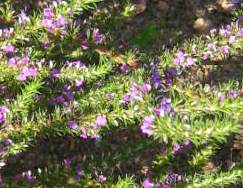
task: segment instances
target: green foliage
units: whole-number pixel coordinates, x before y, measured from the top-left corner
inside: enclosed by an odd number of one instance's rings
[[[141,53],[131,48],[118,53],[109,42],[109,33],[107,28],[113,28],[122,20],[128,21],[134,10],[134,6],[128,1],[122,1],[122,10],[111,14],[100,14],[97,7],[100,0],[70,0],[63,2],[50,4],[55,22],[62,15],[68,25],[53,29],[44,25],[43,7],[47,6],[44,1],[37,5],[30,1],[32,8],[26,11],[26,24],[19,21],[22,8],[14,1],[0,1],[0,16],[1,28],[14,30],[7,36],[0,35],[0,117],[1,121],[0,144],[0,162],[7,165],[0,168],[4,180],[3,187],[93,187],[132,188],[141,187],[144,180],[151,181],[155,187],[157,183],[170,184],[174,187],[224,187],[239,183],[243,177],[242,160],[237,158],[231,166],[224,169],[218,166],[213,173],[205,171],[205,165],[219,159],[218,150],[222,149],[232,136],[240,132],[242,128],[243,107],[242,94],[242,77],[237,80],[230,79],[221,83],[208,83],[208,81],[195,78],[200,69],[205,70],[206,65],[221,66],[228,65],[239,56],[243,48],[243,41],[236,23],[232,23],[231,34],[238,39],[230,44],[229,37],[223,37],[220,33],[192,37],[172,49],[166,49],[157,57],[151,56],[149,52]],[[159,27],[153,23],[145,24],[138,33],[130,42],[133,46],[148,50],[159,37],[160,28],[165,28],[167,23],[161,17]],[[44,160],[44,164],[37,163],[31,166],[16,162],[25,155],[33,156],[36,146],[38,151],[33,163],[41,156],[49,155],[49,148],[62,150],[52,159]],[[184,64],[190,57],[196,62],[191,66],[173,63],[179,50],[184,53]],[[214,52],[210,51],[208,45],[216,42],[218,49]],[[201,57],[208,51],[214,55],[206,60]],[[10,43],[15,50],[7,53],[5,48]],[[171,67],[177,72],[170,78],[168,71]],[[149,124],[152,134],[145,132],[143,127]],[[20,173],[25,174],[20,181],[13,178]],[[228,44],[228,53],[223,53],[221,48]],[[44,153],[40,146],[42,140],[46,144]],[[63,138],[62,144],[55,146],[56,140]],[[98,32],[97,27],[102,31],[107,31],[106,37]],[[30,177],[35,178],[35,184],[28,183]],[[179,179],[171,180],[170,173]],[[241,15],[241,10],[237,10],[234,15]],[[67,142],[68,146],[64,150],[62,145]],[[226,158],[218,163],[228,163]],[[98,18],[89,20],[93,16]],[[72,12],[67,13],[70,7]],[[68,165],[68,156],[71,161]],[[73,142],[78,138],[78,143]],[[50,144],[45,140],[51,140]]]

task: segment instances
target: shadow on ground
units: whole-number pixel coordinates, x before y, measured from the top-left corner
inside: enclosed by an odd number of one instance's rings
[[[98,7],[100,11],[94,14],[93,19],[94,23],[103,30],[104,33],[108,33],[109,38],[111,42],[111,46],[121,50],[121,51],[134,50],[138,50],[147,54],[158,54],[167,48],[171,48],[182,43],[187,39],[191,38],[195,35],[202,34],[193,29],[194,22],[199,18],[205,18],[205,20],[209,20],[207,29],[205,29],[205,32],[214,27],[218,27],[229,22],[231,16],[222,12],[219,8],[215,0],[201,1],[181,0],[163,1],[167,5],[161,5],[159,1],[148,0],[146,10],[137,15],[133,15],[132,11],[128,15],[129,6],[134,5],[132,4],[124,3],[124,1],[114,0],[112,1],[106,1]]]

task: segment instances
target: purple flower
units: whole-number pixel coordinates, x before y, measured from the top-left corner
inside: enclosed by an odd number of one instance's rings
[[[177,74],[177,69],[175,67],[171,67],[167,69],[165,73],[167,78],[172,78],[176,76]]]
[[[109,93],[108,95],[107,93],[107,97],[109,100],[113,100],[115,96],[115,93]]]
[[[151,80],[151,83],[154,87],[156,89],[160,89],[162,86],[160,75],[158,71],[157,65],[155,65],[154,64],[153,69]]]
[[[54,78],[58,78],[60,74],[60,71],[56,68],[54,68],[51,73],[51,76]]]
[[[154,119],[153,116],[146,116],[143,121],[142,126],[140,128],[143,134],[147,135],[148,136],[154,135],[153,134],[153,123]]]
[[[138,100],[142,100],[141,95],[140,97],[140,92],[136,83],[133,83],[131,87],[130,98],[131,101]]]
[[[35,177],[31,176],[33,175],[28,175],[27,178],[27,182],[32,185],[35,184]]]
[[[66,99],[62,96],[64,95],[59,95],[61,96],[57,96],[55,100],[56,102],[60,104],[64,104],[65,100]]]
[[[81,139],[87,140],[89,137],[90,136],[85,133],[81,133],[80,136]]]
[[[181,151],[181,146],[179,144],[175,144],[174,146],[173,144],[173,153],[175,153],[175,154]]]
[[[6,149],[2,146],[0,146],[0,156],[5,150]]]
[[[141,92],[145,94],[146,93],[148,93],[151,89],[151,85],[146,83],[144,83],[141,87]]]
[[[128,92],[124,97],[123,95],[122,102],[123,103],[136,101],[134,100],[142,100],[141,93],[138,88],[138,87],[136,83],[133,83],[131,87],[129,94]]]
[[[166,182],[172,183],[175,182],[179,182],[183,180],[182,176],[173,172],[169,172],[166,178]]]
[[[233,90],[229,90],[231,91],[228,91],[228,97],[232,98],[233,99],[237,98],[238,94],[237,95],[237,91]]]
[[[72,162],[70,158],[65,158],[63,161],[65,167],[70,167],[70,166]]]
[[[44,18],[50,19],[54,18],[54,14],[51,8],[45,8],[44,11]]]
[[[171,86],[172,84],[172,79],[168,78],[165,78],[165,82],[166,86]]]
[[[14,53],[15,51],[15,49],[13,45],[9,44],[7,44],[7,45],[3,47],[3,51],[6,53]]]
[[[81,44],[82,49],[87,50],[89,48],[88,43],[87,41],[83,41]]]
[[[74,129],[74,130],[78,128],[77,122],[73,120],[72,121],[68,121],[68,125],[70,129]]]
[[[2,141],[4,146],[7,147],[11,145],[12,144],[12,140],[5,138],[7,139],[5,139]]]
[[[239,30],[240,36],[243,36],[243,28],[239,28],[241,29]]]
[[[106,177],[103,175],[99,175],[99,177],[98,178],[100,183],[102,183],[106,181]]]
[[[229,54],[229,46],[228,45],[224,45],[221,47],[220,48],[221,53],[225,55]]]
[[[228,37],[230,35],[230,31],[226,29],[222,28],[221,30],[220,28],[220,35],[224,37]]]
[[[107,124],[107,120],[105,115],[99,115],[96,117],[96,121],[95,124],[97,128],[101,128],[101,127],[106,125]]]
[[[172,110],[171,103],[171,99],[165,98],[161,101],[159,108],[155,109],[155,114],[156,112],[157,116],[162,117],[167,113],[170,113]]]
[[[100,42],[103,40],[104,40],[104,35],[103,35],[99,33],[99,28],[98,30],[97,28],[93,30],[93,35],[92,33],[93,39],[95,42]]]
[[[71,91],[67,91],[66,93],[66,97],[67,101],[72,101],[74,98],[73,92]]]
[[[122,99],[123,104],[124,103],[129,102],[131,102],[130,98],[130,94],[129,93],[125,95],[124,95]]]
[[[47,30],[52,33],[53,33],[56,27],[56,24],[51,20],[47,19],[43,19],[42,22],[43,26],[49,29]]]
[[[120,67],[120,72],[124,74],[128,72],[129,70],[129,66],[126,64],[122,64]]]
[[[161,146],[160,148],[160,152],[163,154],[165,154],[167,152],[167,148],[165,146]]]
[[[153,187],[153,183],[151,182],[150,181],[148,178],[144,180],[143,184],[143,188],[152,188]]]
[[[72,62],[67,62],[68,66],[71,67],[77,67],[75,68],[79,69],[84,67],[84,64],[80,61],[70,61]]]
[[[44,49],[48,49],[50,46],[49,40],[47,39],[43,41],[43,47]]]
[[[42,22],[43,26],[47,27],[48,28],[53,27],[54,23],[52,20],[47,19],[43,19]]]
[[[76,169],[76,174],[80,176],[82,175],[83,171],[80,165],[78,165]]]
[[[189,147],[191,146],[191,142],[188,138],[187,140],[185,140],[183,144],[184,144],[184,146],[188,148]]]
[[[0,122],[1,124],[5,122],[6,116],[6,115],[9,111],[9,109],[5,106],[0,106]]]

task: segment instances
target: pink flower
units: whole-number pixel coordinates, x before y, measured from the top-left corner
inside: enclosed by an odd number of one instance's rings
[[[18,16],[18,22],[20,25],[24,25],[28,22],[30,21],[29,17],[27,17],[27,16],[22,10],[21,12]]]
[[[195,59],[191,57],[188,57],[186,60],[185,64],[183,65],[186,67],[188,67],[194,64],[195,64]]]
[[[144,180],[143,184],[143,188],[152,188],[153,187],[153,183],[151,182],[150,181],[148,178]]]
[[[57,26],[60,27],[64,26],[66,23],[66,21],[64,17],[60,15],[58,15],[57,22]]]
[[[141,88],[141,92],[144,93],[148,93],[151,89],[151,85],[146,83],[144,83]]]
[[[99,175],[98,179],[99,177],[99,182],[102,183],[106,181],[106,177],[103,175]]]
[[[207,60],[209,57],[209,53],[207,52],[205,52],[202,57],[203,60]]]
[[[228,91],[228,96],[233,99],[237,98],[238,94],[237,95],[237,91],[233,90],[229,90],[231,91]]]
[[[17,78],[17,80],[21,81],[25,81],[27,78],[25,75],[21,73]]]
[[[6,53],[14,53],[15,51],[14,45],[13,47],[11,44],[7,44],[7,45],[3,47],[3,51]]]
[[[67,14],[69,17],[73,16],[73,12],[71,8],[68,8],[67,10]]]
[[[5,38],[9,37],[11,33],[9,29],[8,28],[4,28],[3,31],[2,36]]]
[[[15,58],[10,58],[8,61],[9,68],[10,67],[12,67],[13,68],[17,66]]]
[[[63,161],[65,167],[68,167],[66,168],[70,167],[70,166],[72,162],[73,161],[69,158],[65,158]]]
[[[143,123],[140,129],[141,129],[142,133],[147,135],[149,136],[153,135],[154,131],[153,133],[153,124],[154,118],[151,116],[146,116],[143,121]]]
[[[54,14],[51,8],[45,8],[44,11],[44,18],[51,19],[54,17]]]
[[[214,51],[214,53],[217,49],[217,47],[215,43],[210,43],[208,44],[208,48],[210,51]]]
[[[23,74],[27,77],[36,77],[37,75],[37,69],[36,68],[32,68],[24,67],[22,71],[22,75]]]
[[[24,67],[22,71],[18,77],[17,76],[17,80],[21,81],[25,81],[28,77],[36,77],[37,75],[37,69],[36,68],[32,68]]]
[[[101,127],[106,125],[107,124],[107,120],[105,115],[98,115],[96,118],[95,127],[97,128],[101,128]]]
[[[44,26],[49,29],[47,30],[52,33],[53,33],[56,27],[56,24],[51,20],[47,19],[43,19],[42,22],[43,26]]]
[[[225,55],[229,54],[229,46],[227,45],[223,45],[220,49],[221,53]]]
[[[78,80],[76,80],[75,83],[75,85],[77,88],[81,88],[83,86],[84,82],[84,80],[82,79]]]
[[[173,61],[174,64],[177,65],[178,65],[184,62],[185,58],[185,53],[181,51],[178,52],[178,54],[177,52]]]

